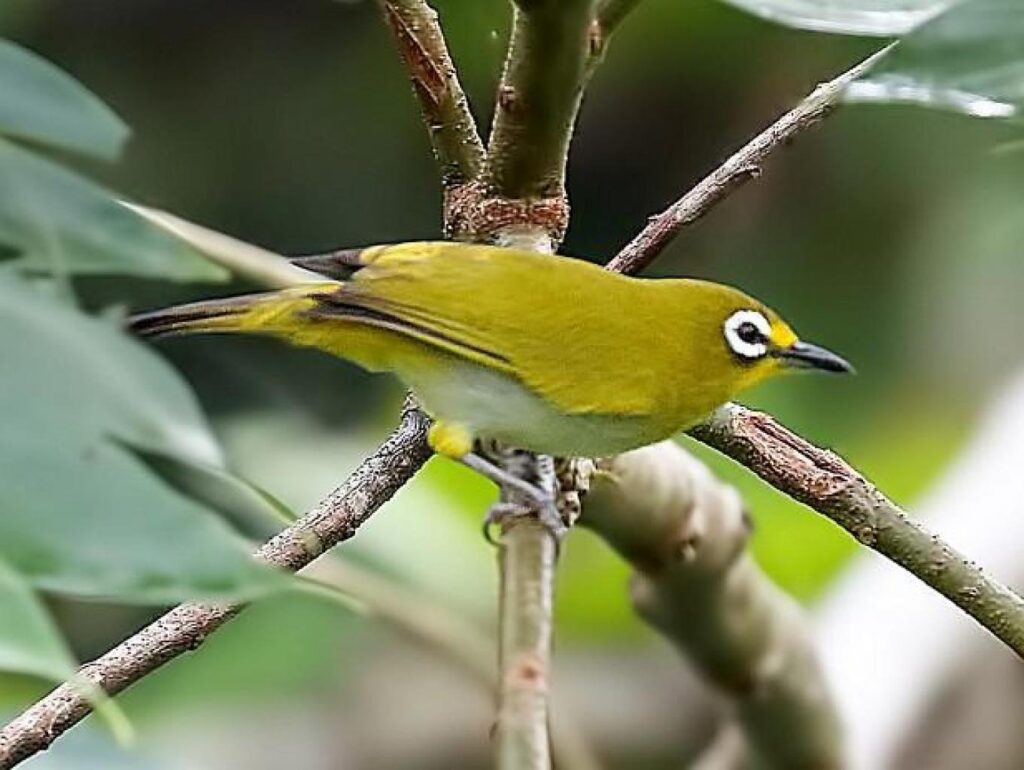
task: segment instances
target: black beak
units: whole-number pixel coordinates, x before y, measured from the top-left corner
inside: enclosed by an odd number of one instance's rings
[[[850,363],[836,354],[822,347],[808,343],[799,341],[786,348],[779,349],[773,354],[790,367],[804,369],[811,369],[834,373],[852,374],[855,370]]]

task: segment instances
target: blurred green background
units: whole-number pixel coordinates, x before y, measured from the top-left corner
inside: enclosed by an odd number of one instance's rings
[[[773,158],[765,174],[680,237],[656,266],[657,274],[702,276],[740,286],[784,312],[806,335],[845,354],[859,369],[856,379],[796,378],[765,386],[748,399],[812,440],[833,446],[899,502],[910,506],[955,454],[989,397],[1024,358],[1021,187],[1024,153],[1014,148],[1019,127],[908,107],[850,106]],[[113,108],[133,130],[123,158],[111,165],[67,156],[62,160],[127,196],[287,254],[439,236],[439,190],[423,127],[389,36],[371,2],[147,0],[3,0],[0,33],[64,68]],[[604,262],[655,213],[811,88],[875,49],[878,42],[825,36],[773,26],[720,3],[649,0],[624,24],[585,99],[570,160],[571,225],[563,251]],[[210,720],[230,733],[243,713],[297,729],[295,740],[314,754],[321,748],[297,726],[312,713],[325,722],[359,710],[368,689],[410,700],[451,687],[453,721],[468,715],[477,743],[422,757],[415,767],[453,767],[484,757],[489,699],[456,685],[457,672],[400,639],[384,625],[313,598],[289,595],[263,601],[202,648],[136,687],[124,701],[156,754],[169,754],[165,736]],[[161,343],[160,351],[194,388],[233,469],[301,511],[331,489],[386,432],[398,413],[402,393],[395,383],[322,356],[261,340],[210,338]],[[436,460],[347,546],[344,554],[489,627],[494,615],[494,552],[478,536],[479,516],[494,494],[489,486],[442,459]],[[589,532],[578,531],[568,543],[558,584],[558,664],[585,669],[604,660],[671,659],[663,644],[631,613],[626,588],[628,568]],[[856,548],[843,533],[702,448],[691,447],[744,494],[756,523],[753,548],[768,574],[799,599],[813,604]],[[478,119],[487,120],[509,20],[504,2],[436,2]],[[97,655],[138,626],[154,609],[52,598],[52,607],[80,659]],[[247,288],[124,278],[77,278],[73,289],[87,309],[145,308]],[[402,753],[378,734],[357,732],[383,706],[372,705],[336,738],[356,767],[394,767]],[[203,732],[182,767],[265,766],[243,753],[219,763]],[[35,679],[0,678],[0,708],[15,708],[46,688]],[[652,739],[651,767],[666,750]],[[342,767],[308,760],[295,767]]]

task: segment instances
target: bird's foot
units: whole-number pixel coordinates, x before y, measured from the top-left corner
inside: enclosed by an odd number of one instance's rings
[[[502,525],[509,518],[536,516],[540,522],[552,535],[559,546],[569,530],[562,518],[555,502],[552,498],[545,496],[543,502],[536,500],[536,509],[532,506],[514,502],[502,501],[495,503],[489,508],[482,525],[483,537],[493,545],[498,545],[497,539],[493,533],[493,527]],[[543,495],[543,491],[536,489],[537,495]]]
[[[535,485],[508,472],[481,456],[471,453],[460,458],[463,463],[490,479],[500,486],[513,491],[519,502],[502,501],[492,506],[485,518],[483,526],[485,539],[494,544],[495,539],[491,533],[492,526],[512,517],[535,515],[550,532],[559,545],[569,529],[565,523],[558,508],[555,496]]]

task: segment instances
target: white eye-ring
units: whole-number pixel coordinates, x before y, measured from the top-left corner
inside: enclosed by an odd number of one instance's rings
[[[738,356],[746,360],[756,360],[766,355],[768,351],[771,333],[771,327],[767,318],[760,312],[753,310],[741,310],[735,312],[727,318],[723,327],[724,335],[729,348]]]

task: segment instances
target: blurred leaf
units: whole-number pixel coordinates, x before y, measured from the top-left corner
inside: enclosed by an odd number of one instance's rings
[[[910,103],[950,110],[977,117],[1010,117],[1018,113],[1024,104],[1024,4],[1018,0],[971,0],[962,2],[917,29],[901,41],[889,55],[863,78],[848,89],[846,99],[853,102]]]
[[[723,0],[728,3],[758,16],[787,26],[830,33],[875,36],[894,36],[904,34],[949,7],[955,0]]]
[[[21,252],[13,266],[31,272],[94,274],[127,274],[183,281],[223,279],[227,273],[201,257],[184,243],[163,233],[118,203],[109,192],[47,160],[0,140],[0,242]]]
[[[102,102],[70,76],[43,58],[9,41],[0,39],[0,134],[72,150],[107,159],[116,157],[129,132],[127,126]]]
[[[264,539],[297,518],[296,513],[268,492],[249,481],[221,467],[189,460],[164,451],[133,444],[128,441],[118,441],[173,488],[190,498],[220,513],[240,531],[256,539]]]
[[[42,295],[11,276],[0,276],[0,358],[5,374],[0,380],[0,410],[5,424],[0,436],[0,556],[37,586],[83,596],[107,596],[146,602],[171,602],[190,597],[250,596],[279,585],[281,577],[249,560],[244,541],[219,520],[173,491],[110,438],[116,438],[209,464],[219,464],[220,454],[189,390],[160,359],[101,321],[84,316]]]
[[[188,221],[167,212],[133,203],[122,202],[123,206],[145,219],[163,231],[191,246],[214,263],[237,275],[270,288],[285,288],[299,284],[313,282],[322,283],[331,280],[298,267],[283,256],[217,231]]]
[[[77,667],[58,630],[40,601],[25,581],[1,560],[0,562],[0,669],[4,671],[31,674],[52,681],[62,681],[72,676]]]

